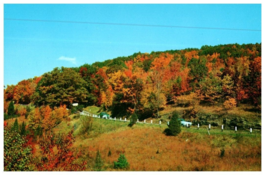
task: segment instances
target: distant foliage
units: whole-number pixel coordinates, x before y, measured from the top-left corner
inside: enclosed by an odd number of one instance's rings
[[[71,108],[72,104],[77,102],[81,105],[95,105],[100,107],[104,110],[110,110],[114,116],[130,116],[137,111],[142,118],[155,117],[160,117],[160,111],[166,108],[166,104],[181,103],[188,103],[185,105],[193,105],[185,100],[180,100],[192,93],[196,94],[198,102],[208,105],[223,104],[224,101],[233,98],[236,100],[237,106],[241,103],[253,104],[256,108],[261,109],[261,69],[262,65],[261,60],[261,44],[232,44],[212,46],[202,46],[201,49],[191,48],[180,50],[171,50],[163,52],[140,53],[136,53],[127,57],[120,57],[102,62],[97,62],[90,65],[86,64],[79,67],[67,68],[56,68],[53,70],[33,79],[23,80],[16,85],[7,86],[4,92],[4,113],[14,113],[7,108],[11,102],[27,104],[32,103],[38,107],[49,105],[52,110],[61,105],[65,105],[73,112],[80,110],[76,108]],[[25,111],[18,111],[20,115],[24,115]],[[150,116],[142,115],[149,112]],[[25,117],[29,116],[25,113]]]

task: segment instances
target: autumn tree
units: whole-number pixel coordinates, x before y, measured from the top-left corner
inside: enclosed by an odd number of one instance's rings
[[[152,108],[156,109],[156,117],[159,117],[159,109],[165,106],[166,102],[166,98],[163,91],[164,87],[164,82],[167,81],[163,78],[164,76],[165,70],[168,65],[173,58],[173,55],[167,54],[165,55],[163,54],[159,56],[161,57],[155,58],[156,59],[152,62],[152,66],[151,68],[152,72],[150,74],[150,81],[152,86],[151,87],[144,90],[148,92],[143,94],[148,97],[148,100],[144,100],[145,104],[149,104],[150,108]],[[147,90],[152,90],[150,93]]]
[[[14,85],[7,85],[7,87],[8,88],[4,89],[4,98],[6,101],[10,101],[13,100],[14,95],[14,91],[15,87]]]
[[[211,74],[201,81],[200,81],[198,90],[196,90],[197,94],[198,94],[198,98],[202,101],[208,102],[213,104],[217,103],[217,102],[222,96],[222,81],[220,77],[215,73],[213,74]]]
[[[14,94],[13,98],[16,103],[29,104],[31,101],[31,97],[33,94],[35,90],[36,86],[35,82],[31,80],[24,80],[20,81],[15,87],[14,90]]]
[[[88,92],[86,88],[85,89],[86,83],[83,79],[82,79],[78,73],[71,69],[62,67],[61,69],[57,68],[50,72],[46,73],[43,75],[41,80],[38,84],[36,88],[36,91],[33,96],[32,99],[35,104],[39,106],[43,105],[58,106],[61,104],[65,104],[69,106],[74,102],[83,103],[87,102]]]
[[[31,148],[24,144],[26,143],[25,137],[23,137],[16,131],[11,131],[9,127],[5,127],[4,130],[4,170],[7,171],[28,171],[33,170],[33,167],[31,166],[32,162],[32,157]]]
[[[86,161],[79,164],[74,161],[77,160],[81,154],[77,153],[76,155],[74,152],[71,148],[74,141],[74,139],[73,134],[72,136],[73,131],[65,135],[57,135],[51,132],[47,132],[40,140],[39,142],[40,148],[40,154],[41,158],[40,162],[37,163],[37,167],[38,171],[78,171],[85,170]],[[57,151],[54,150],[56,149]]]

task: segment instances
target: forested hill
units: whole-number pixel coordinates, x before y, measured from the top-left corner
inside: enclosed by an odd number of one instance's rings
[[[102,62],[96,62],[91,65],[85,64],[79,67],[69,68],[56,68],[53,70],[33,79],[23,80],[16,85],[9,86],[4,90],[5,110],[7,110],[8,104],[11,101],[22,104],[27,104],[31,103],[37,106],[48,105],[52,107],[64,104],[70,107],[72,103],[76,102],[84,106],[94,105],[101,106],[104,110],[109,110],[115,115],[127,116],[135,111],[139,113],[144,113],[148,112],[156,117],[158,116],[158,112],[162,110],[169,104],[176,104],[191,105],[195,103],[209,105],[223,105],[225,109],[229,109],[243,103],[255,106],[259,110],[261,106],[261,44],[227,44],[229,45],[207,46],[203,46],[199,49],[170,50],[162,52],[140,53],[136,53],[127,57],[120,57]]]

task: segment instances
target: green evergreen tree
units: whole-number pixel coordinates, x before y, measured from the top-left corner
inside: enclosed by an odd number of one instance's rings
[[[99,151],[98,149],[95,161],[94,170],[99,171],[103,170],[102,169],[103,163],[100,152]]]
[[[24,122],[24,120],[21,126],[21,129],[20,134],[22,135],[26,135],[26,126]]]
[[[14,115],[15,113],[14,104],[12,100],[9,104],[8,109],[8,115]]]
[[[175,111],[172,113],[172,117],[169,123],[168,127],[165,131],[166,135],[177,136],[181,131],[181,124],[179,120],[178,121],[179,115],[180,114],[176,111]]]
[[[126,158],[124,154],[120,154],[120,157],[119,157],[117,162],[114,162],[114,168],[118,169],[122,169],[127,168],[129,167],[129,163],[128,163]]]
[[[18,132],[19,131],[19,127],[17,119],[16,119],[13,125],[12,130],[13,131],[17,131]]]

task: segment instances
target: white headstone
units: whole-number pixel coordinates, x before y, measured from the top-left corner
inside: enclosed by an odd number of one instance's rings
[[[146,120],[144,120],[144,123],[146,123]]]
[[[252,133],[252,128],[250,128],[250,133]]]
[[[160,126],[161,125],[161,121],[159,121]]]
[[[169,125],[169,121],[168,120],[167,125]]]
[[[209,130],[211,128],[211,124],[209,124]]]
[[[198,124],[198,129],[199,127],[199,122]]]
[[[116,120],[116,117],[113,119]]]
[[[126,122],[126,117],[125,120]]]
[[[137,122],[139,122],[139,119],[137,119]]]
[[[235,126],[235,131],[237,131],[237,126]]]
[[[222,125],[222,131],[224,129],[224,125]]]
[[[151,125],[153,122],[153,120],[151,120]]]
[[[120,119],[121,121],[121,118]]]

